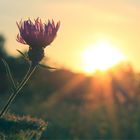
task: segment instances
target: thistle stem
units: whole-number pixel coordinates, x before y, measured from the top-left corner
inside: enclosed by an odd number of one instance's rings
[[[14,92],[12,93],[7,102],[3,108],[0,114],[0,118],[3,117],[3,116],[7,111],[11,104],[14,100],[21,90],[25,85],[30,78],[33,73],[35,70],[37,66],[38,65],[31,65],[29,69],[29,70],[26,75],[21,82]]]
[[[5,66],[8,77],[11,83],[14,90],[18,87],[16,85],[13,77],[8,64],[7,63],[4,59],[1,59],[3,63]]]

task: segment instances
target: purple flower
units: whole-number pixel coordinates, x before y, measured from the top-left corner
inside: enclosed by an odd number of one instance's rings
[[[29,58],[32,62],[37,64],[40,60],[41,61],[44,56],[44,48],[52,43],[52,42],[55,38],[57,34],[57,32],[60,26],[60,22],[56,22],[58,23],[56,25],[52,19],[52,23],[49,19],[48,22],[49,23],[42,23],[41,19],[39,18],[35,19],[33,23],[30,19],[23,21],[21,20],[17,25],[19,29],[20,34],[17,35],[17,41],[23,44],[26,44],[30,46],[28,54]]]
[[[57,22],[56,26],[54,22],[55,21],[50,22],[50,19],[46,25],[46,23],[42,23],[41,19],[40,18],[36,18],[34,24],[30,19],[23,21],[21,20],[18,24],[17,22],[18,29],[19,27],[20,34],[17,35],[17,41],[23,44],[27,44],[31,47],[33,48],[34,47],[39,47],[44,48],[49,45],[50,45],[52,41],[53,41],[56,36],[58,30],[60,26],[60,22]]]

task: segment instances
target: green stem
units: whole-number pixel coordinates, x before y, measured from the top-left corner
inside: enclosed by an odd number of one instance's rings
[[[0,114],[0,118],[3,117],[3,116],[7,111],[9,107],[14,100],[21,90],[25,85],[35,70],[37,66],[34,66],[32,65],[26,75],[21,82],[18,88],[13,92],[8,100],[8,101],[3,108]]]
[[[5,66],[8,77],[12,85],[12,86],[14,89],[14,90],[18,87],[16,85],[13,77],[8,64],[7,63],[4,59],[1,59],[3,63]]]
[[[28,72],[27,70],[26,74],[20,83],[19,86],[19,88],[21,84],[22,86],[22,84],[28,76],[30,73],[33,66],[32,65],[31,63],[29,66]]]

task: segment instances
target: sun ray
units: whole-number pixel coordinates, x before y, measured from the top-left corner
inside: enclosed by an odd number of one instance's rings
[[[69,80],[64,86],[57,90],[52,94],[53,95],[49,97],[48,102],[49,106],[51,106],[56,105],[54,104],[61,101],[59,100],[63,100],[64,96],[65,97],[80,85],[81,82],[85,80],[85,76],[79,74],[79,75],[76,76]]]

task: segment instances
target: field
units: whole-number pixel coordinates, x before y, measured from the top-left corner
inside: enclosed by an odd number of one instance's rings
[[[83,74],[70,72],[69,70],[63,69],[53,70],[51,71],[44,68],[38,68],[25,87],[13,103],[10,108],[6,118],[3,119],[6,120],[6,125],[1,119],[0,124],[1,135],[4,137],[10,136],[14,134],[17,139],[21,139],[25,135],[26,137],[27,129],[29,134],[32,133],[32,129],[39,133],[42,133],[41,138],[42,140],[49,139],[93,139],[140,139],[140,132],[139,134],[140,126],[139,124],[140,118],[139,110],[140,104],[139,105],[140,99],[140,83],[139,85],[140,78],[139,74],[134,72],[130,64],[123,63],[119,65],[113,69],[105,73],[99,72],[91,76],[87,76]],[[21,57],[17,58],[7,57],[7,62],[8,62],[17,81],[21,79],[27,69],[28,65],[26,61]],[[1,109],[10,95],[9,94],[10,84],[7,78],[5,70],[2,63],[0,63],[0,81],[2,81],[0,85],[0,89]],[[33,123],[38,126],[34,128],[33,125],[32,118],[40,118],[46,122],[39,124],[41,120],[37,120]],[[44,129],[38,132],[38,128],[41,124]],[[12,126],[16,119],[19,124]],[[16,125],[19,127],[15,129]],[[6,126],[8,125],[9,131]]]

